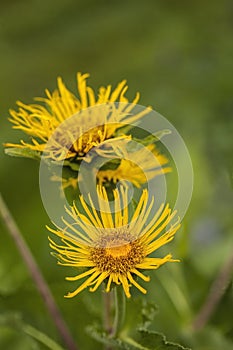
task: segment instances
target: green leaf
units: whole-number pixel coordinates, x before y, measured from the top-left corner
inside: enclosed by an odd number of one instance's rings
[[[144,134],[145,130],[141,131],[143,130],[139,127],[135,127],[134,125],[127,125],[117,129],[114,134],[114,137],[118,137],[124,135],[132,135],[132,139],[145,145],[149,145],[150,144],[158,141],[161,140],[162,137],[171,133],[172,132],[168,129],[164,129],[144,137],[143,132]]]
[[[164,130],[161,130],[153,134],[154,136],[157,140],[161,140],[163,136],[164,137],[166,135],[167,135],[171,134],[171,130],[167,129],[162,129]]]
[[[124,329],[128,329],[130,333],[130,335],[134,329],[140,327],[146,328],[150,325],[153,320],[155,315],[158,311],[158,307],[155,303],[147,301],[146,299],[139,298],[135,298],[127,301],[126,314],[125,326]]]
[[[88,326],[86,329],[87,333],[94,339],[99,342],[112,348],[115,349],[132,350],[136,348],[133,348],[129,345],[123,341],[119,338],[113,338],[104,331],[99,329],[100,328],[96,325],[92,325],[94,326]]]
[[[54,170],[56,166],[57,167],[62,167],[63,169],[68,168],[70,168],[72,171],[77,172],[79,169],[81,161],[80,162],[76,162],[78,161],[73,159],[75,158],[69,160],[59,161],[49,159],[44,157],[43,159],[42,157],[43,162],[49,166],[47,167],[49,167]]]
[[[133,136],[133,140],[142,144],[146,146],[150,144],[153,144],[154,142],[158,142],[162,137],[171,133],[171,131],[167,129],[166,129],[159,131],[154,134],[149,135],[143,139],[135,138]]]
[[[142,347],[142,348],[150,350],[191,350],[178,344],[170,342],[167,341],[165,336],[162,334],[154,331],[150,331],[143,328],[142,328],[138,330],[138,335],[137,341]]]
[[[134,338],[123,332],[121,334],[117,339],[112,337],[104,331],[99,329],[98,326],[89,326],[87,329],[88,334],[96,340],[102,343],[115,349],[132,350],[140,350],[138,349],[145,350],[191,350],[188,348],[186,348],[181,345],[167,341],[165,336],[163,334],[156,332],[147,330],[143,328],[138,329]]]
[[[141,349],[144,350],[188,350],[188,349],[178,344],[167,341],[164,335],[157,332],[146,330],[153,320],[155,315],[158,311],[158,307],[152,302],[148,302],[144,299],[139,298],[127,301],[126,318],[123,329],[120,333],[118,337],[114,337],[109,334],[98,326],[99,325],[90,326],[86,329],[89,335],[96,340],[114,349],[135,350]]]
[[[23,332],[47,347],[48,349],[55,350],[64,350],[64,348],[63,348],[52,339],[44,333],[38,330],[32,326],[28,324],[24,323],[20,314],[18,313],[8,313],[10,312],[3,314],[0,315],[0,326],[6,326],[15,330]]]
[[[32,150],[28,148],[20,148],[14,147],[16,148],[6,148],[5,151],[6,154],[11,156],[18,157],[28,158],[33,159],[40,160],[41,158],[41,153],[37,151]]]
[[[123,126],[117,129],[114,134],[114,137],[118,137],[124,135],[129,135],[129,131],[133,129],[134,127],[134,125],[127,125]]]
[[[113,170],[117,169],[120,164],[120,159],[113,159],[109,161],[104,164],[101,168],[101,170]]]
[[[51,161],[51,164],[64,167],[68,167],[74,171],[77,172],[79,170],[80,166],[81,160],[80,163],[77,163],[77,162],[73,160],[74,161],[70,160],[65,160],[63,161]]]
[[[154,319],[155,315],[158,313],[158,309],[157,305],[152,302],[147,301],[143,299],[141,311],[142,315],[142,327],[147,328],[151,324]]]
[[[22,330],[27,334],[42,344],[43,344],[49,348],[47,349],[56,350],[64,350],[64,348],[63,348],[52,339],[44,333],[38,330],[30,325],[26,324],[24,324]]]
[[[43,346],[42,348],[41,345],[37,341],[21,332],[19,332],[6,326],[0,326],[0,348],[3,349],[7,349],[28,350],[46,350],[48,349]]]

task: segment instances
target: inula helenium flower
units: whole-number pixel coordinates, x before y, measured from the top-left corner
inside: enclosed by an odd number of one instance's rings
[[[91,87],[87,85],[88,74],[77,73],[77,83],[78,97],[68,90],[59,76],[58,81],[58,89],[52,93],[46,89],[46,98],[36,98],[34,99],[42,104],[25,104],[19,101],[17,103],[18,107],[18,111],[10,110],[11,117],[10,121],[14,124],[13,128],[21,130],[32,137],[31,142],[21,141],[21,144],[6,143],[6,147],[15,147],[33,150],[42,153],[44,150],[48,140],[60,124],[76,113],[83,111],[88,107],[92,107],[110,102],[122,102],[127,103],[129,102],[125,95],[128,88],[125,80],[119,83],[115,89],[112,89],[111,85],[99,88],[97,98]],[[139,100],[139,94],[138,92],[132,102],[128,104],[127,110],[121,111],[117,114],[118,120],[115,113],[109,113],[108,120],[104,120],[104,118],[94,111],[91,115],[87,113],[80,114],[79,122],[71,126],[76,128],[81,136],[76,140],[72,140],[71,133],[62,133],[56,137],[56,141],[47,156],[53,160],[74,159],[84,157],[88,151],[97,145],[112,137],[117,128],[119,128],[119,123],[123,121],[130,124],[141,116],[130,115],[129,112]],[[66,139],[71,137],[72,143],[72,147],[66,149],[66,145],[71,141]],[[84,124],[89,130],[83,133],[82,132]],[[107,121],[116,124],[103,124]],[[98,124],[95,128],[91,126]]]
[[[172,224],[171,221],[174,217],[176,213],[171,211],[168,205],[161,205],[158,211],[153,214],[153,198],[149,203],[149,196],[147,190],[143,190],[141,197],[132,215],[130,213],[129,207],[127,203],[128,197],[128,189],[121,186],[113,191],[114,199],[114,213],[111,213],[108,196],[105,188],[98,186],[97,191],[100,199],[105,201],[99,200],[99,212],[95,208],[91,197],[89,194],[89,201],[92,206],[87,205],[83,196],[80,196],[81,211],[75,205],[66,210],[72,219],[71,223],[64,219],[65,229],[48,229],[63,241],[61,245],[50,238],[50,246],[55,250],[55,254],[58,260],[58,264],[72,267],[77,269],[77,274],[72,277],[67,277],[67,280],[74,281],[85,279],[73,292],[68,293],[67,297],[73,297],[86,288],[93,292],[98,288],[104,280],[106,283],[106,292],[109,292],[112,284],[122,285],[126,296],[130,298],[130,287],[134,286],[139,289],[142,293],[146,293],[146,289],[138,283],[136,279],[140,278],[144,281],[149,281],[149,277],[142,272],[145,270],[156,269],[167,262],[178,261],[172,259],[172,255],[168,254],[162,258],[160,257],[151,256],[157,249],[171,241],[180,226],[179,220]],[[122,209],[119,203],[123,204]],[[152,213],[152,218],[148,220]],[[170,223],[170,228],[166,228]]]
[[[138,149],[134,149],[129,152],[126,145],[134,142],[129,139],[119,140],[119,137],[111,140],[110,145],[113,151],[113,155],[110,151],[109,147],[106,147],[105,152],[101,153],[107,158],[114,159],[114,168],[108,168],[110,163],[105,163],[105,169],[99,169],[96,175],[99,185],[106,185],[111,182],[115,184],[120,181],[130,181],[135,187],[140,188],[142,184],[146,183],[159,175],[165,174],[173,170],[168,165],[168,160],[166,156],[160,153],[153,143],[145,147],[141,147]],[[62,190],[71,187],[76,190],[78,187],[78,182],[82,178],[79,176],[59,179],[61,178],[53,175],[52,180],[55,181],[62,182]],[[115,159],[115,155],[120,158]]]
[[[107,182],[111,181],[116,184],[118,181],[125,180],[131,182],[135,187],[139,188],[142,184],[146,183],[158,175],[165,174],[173,170],[167,165],[168,161],[167,157],[158,151],[154,144],[151,144],[146,147],[141,148],[132,152],[127,152],[126,148],[121,147],[122,158],[119,163],[119,165],[116,169],[99,170],[98,174],[98,178],[99,184],[103,185]],[[120,144],[120,141],[117,143]]]
[[[77,83],[78,97],[69,91],[59,76],[58,81],[58,89],[52,93],[45,89],[46,98],[34,98],[41,103],[27,104],[17,101],[18,111],[10,110],[11,116],[10,120],[13,124],[13,128],[22,130],[32,138],[28,141],[22,140],[20,144],[6,143],[5,147],[11,147],[7,150],[8,154],[18,155],[25,156],[39,158],[43,156],[51,161],[60,162],[62,166],[70,166],[74,172],[71,178],[58,178],[54,175],[52,179],[62,181],[63,189],[70,186],[76,189],[78,179],[76,175],[82,160],[88,163],[100,155],[109,160],[109,147],[120,149],[121,156],[115,164],[110,163],[102,169],[98,169],[97,179],[98,185],[123,180],[127,180],[138,187],[154,177],[168,172],[172,169],[167,166],[168,160],[165,155],[160,154],[155,144],[150,144],[141,149],[132,149],[129,153],[125,145],[134,137],[130,134],[126,135],[122,130],[122,126],[130,126],[149,112],[150,108],[141,109],[139,113],[132,111],[139,99],[139,92],[131,102],[124,96],[128,88],[125,80],[121,81],[114,90],[111,85],[99,88],[97,98],[92,88],[87,83],[88,74],[77,73]],[[148,157],[146,149],[150,150],[153,156]],[[112,159],[116,158],[113,153]]]

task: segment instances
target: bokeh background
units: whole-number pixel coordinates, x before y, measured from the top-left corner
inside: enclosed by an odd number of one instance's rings
[[[182,260],[180,264],[165,266],[151,275],[147,298],[159,305],[159,311],[153,322],[153,328],[164,333],[170,341],[176,341],[197,350],[233,349],[232,307],[233,297],[230,282],[207,325],[198,332],[193,331],[191,324],[206,299],[212,283],[232,253],[233,241],[232,191],[233,111],[233,5],[230,0],[214,1],[193,0],[189,1],[165,1],[49,0],[2,0],[0,4],[0,100],[1,124],[0,143],[18,141],[24,134],[12,129],[7,119],[9,108],[15,108],[15,100],[31,103],[34,96],[43,96],[45,88],[55,89],[57,76],[62,76],[68,87],[76,91],[76,71],[91,73],[90,83],[96,90],[100,85],[115,84],[126,77],[129,87],[128,97],[133,97],[136,91],[141,91],[141,104],[152,106],[174,124],[186,143],[192,157],[195,180],[192,202],[177,238],[167,249]],[[1,145],[0,156],[0,174],[1,192],[24,235],[47,281],[80,349],[102,349],[100,345],[86,335],[84,327],[101,319],[101,291],[93,294],[85,292],[73,300],[66,300],[62,296],[74,286],[63,280],[68,271],[57,266],[50,254],[45,226],[50,222],[41,203],[38,180],[38,162],[6,156]],[[5,322],[6,315],[19,314],[24,322],[33,326],[60,343],[60,338],[28,273],[26,268],[4,226],[0,223],[0,348],[20,350],[47,348]],[[139,296],[135,290],[134,297]]]

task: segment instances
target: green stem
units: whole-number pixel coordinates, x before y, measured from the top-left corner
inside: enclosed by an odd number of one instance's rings
[[[39,331],[33,327],[25,324],[24,326],[23,324],[23,331],[30,336],[46,346],[48,348],[52,350],[65,350],[53,340],[45,334]]]
[[[104,328],[107,332],[109,335],[112,331],[111,313],[112,305],[112,294],[111,292],[109,293],[104,293],[103,296],[103,322]]]
[[[119,334],[121,330],[124,323],[125,317],[125,306],[126,308],[125,294],[122,287],[118,286],[116,286],[114,291],[115,293],[115,317],[113,327],[112,336],[115,337]]]

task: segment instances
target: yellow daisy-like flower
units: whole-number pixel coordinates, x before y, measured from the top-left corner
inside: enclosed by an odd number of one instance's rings
[[[86,268],[85,272],[82,272],[73,277],[65,278],[70,281],[77,281],[86,277],[86,279],[75,291],[68,293],[67,297],[74,297],[83,290],[89,287],[91,292],[95,291],[103,281],[106,281],[106,292],[110,291],[112,282],[118,285],[121,284],[127,297],[131,297],[130,288],[133,285],[145,294],[146,290],[136,281],[138,277],[145,281],[149,281],[149,277],[142,273],[143,270],[147,270],[156,269],[167,262],[172,262],[177,260],[172,259],[172,255],[168,254],[162,258],[149,256],[159,248],[172,240],[176,232],[180,228],[179,220],[172,224],[171,221],[177,212],[172,212],[168,205],[161,205],[159,209],[154,215],[150,222],[147,222],[153,207],[153,199],[149,204],[149,196],[147,190],[143,190],[141,197],[131,218],[127,202],[128,198],[128,189],[121,186],[120,189],[114,190],[114,213],[111,213],[107,193],[104,187],[98,186],[97,190],[99,197],[105,201],[99,201],[99,211],[95,210],[90,194],[89,197],[91,207],[87,206],[82,195],[80,198],[80,202],[82,206],[82,213],[75,205],[66,210],[74,222],[70,223],[63,219],[66,229],[55,229],[47,228],[62,240],[62,245],[55,242],[50,238],[50,246],[55,250],[58,260],[58,264],[78,268]],[[119,204],[123,203],[123,209]],[[166,229],[169,223],[170,227]]]
[[[160,153],[154,143],[144,147],[142,146],[138,149],[128,151],[127,146],[131,141],[131,139],[124,139],[123,141],[116,138],[111,140],[108,147],[101,154],[107,158],[114,159],[117,155],[119,158],[119,164],[112,169],[108,168],[103,170],[101,168],[97,173],[97,181],[100,186],[112,182],[117,185],[117,182],[125,180],[131,182],[135,187],[139,188],[146,183],[155,177],[161,175],[171,172],[172,168],[168,166],[169,159],[165,155]],[[62,182],[61,189],[62,191],[69,187],[70,187],[76,190],[78,187],[78,182],[81,177],[72,177],[60,179],[60,178],[54,175],[51,179],[54,181]],[[139,146],[137,142],[133,141],[137,146]]]
[[[52,93],[46,89],[46,98],[35,98],[35,100],[43,104],[27,104],[17,101],[18,111],[10,110],[11,117],[10,121],[14,124],[13,128],[21,130],[32,137],[31,143],[21,140],[21,144],[6,143],[5,147],[14,147],[32,150],[42,153],[49,139],[54,132],[65,120],[79,112],[83,112],[88,107],[92,107],[103,104],[118,102],[130,103],[124,108],[118,107],[118,113],[109,113],[106,110],[106,116],[102,116],[93,109],[93,112],[81,113],[77,123],[71,126],[81,136],[77,139],[73,139],[72,131],[61,130],[60,134],[57,132],[56,139],[51,146],[47,156],[53,160],[61,161],[67,159],[84,157],[86,153],[95,146],[100,144],[113,136],[114,132],[119,128],[121,122],[130,124],[140,118],[144,114],[130,115],[130,112],[135,104],[139,101],[139,93],[137,93],[131,104],[125,96],[128,87],[125,80],[121,81],[114,90],[111,85],[99,88],[97,98],[91,87],[87,85],[88,74],[77,73],[77,88],[79,97],[77,97],[70,91],[67,88],[60,77],[57,79],[58,89]],[[84,125],[85,127],[86,132],[82,132]],[[94,127],[91,125],[99,125]]]
[[[137,150],[131,155],[126,152],[125,157],[122,158],[119,166],[115,169],[100,170],[98,173],[98,180],[100,185],[104,185],[107,181],[109,182],[111,181],[116,184],[119,181],[125,180],[131,182],[135,187],[139,188],[145,183],[152,179],[156,176],[164,174],[172,171],[171,167],[167,166],[168,160],[166,156],[161,154],[153,144],[151,144],[144,148]],[[132,160],[128,159],[128,155]],[[151,154],[147,152],[150,150]]]

